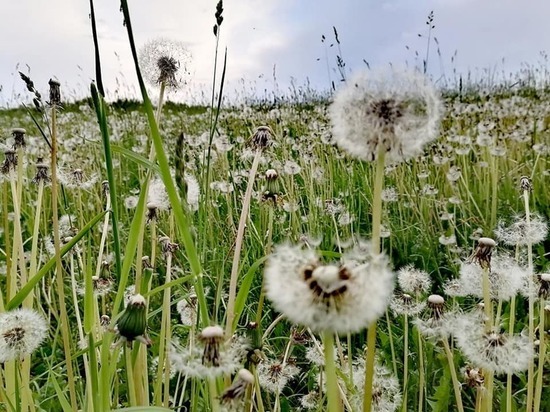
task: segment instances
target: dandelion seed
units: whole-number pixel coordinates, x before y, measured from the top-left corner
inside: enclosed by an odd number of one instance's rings
[[[446,246],[454,245],[457,243],[456,236],[452,234],[447,236],[448,235],[442,234],[438,239],[440,244]]]
[[[330,117],[333,128],[333,136],[337,145],[352,155],[363,160],[372,161],[376,158],[380,146],[386,151],[387,163],[398,163],[416,156],[421,153],[425,144],[435,139],[437,135],[439,122],[442,112],[442,106],[438,94],[427,78],[419,73],[393,70],[387,71],[375,71],[365,70],[358,73],[345,84],[336,94],[329,110]]]
[[[396,202],[398,199],[398,193],[395,187],[391,186],[393,187],[387,187],[382,191],[381,195],[382,201],[387,202]]]
[[[390,298],[393,287],[393,273],[388,269],[387,258],[383,255],[373,255],[368,250],[356,248],[346,253],[339,264],[321,264],[315,252],[310,250],[304,250],[299,246],[284,244],[278,246],[268,260],[265,271],[266,293],[276,309],[286,315],[292,322],[310,327],[316,331],[331,331],[337,333],[357,332],[380,316],[384,311]]]
[[[469,387],[479,389],[483,388],[484,384],[484,377],[482,371],[478,368],[474,368],[470,366],[466,366],[462,372],[464,379],[464,384]]]
[[[22,358],[33,353],[40,345],[46,337],[48,329],[48,325],[45,319],[35,311],[30,309],[23,308],[17,309],[0,314],[0,363]]]
[[[152,86],[155,87],[164,83],[167,88],[176,89],[182,84],[186,84],[185,79],[188,75],[188,65],[191,59],[191,54],[182,42],[171,40],[164,38],[158,38],[147,42],[141,49],[139,53],[139,60],[145,80]]]

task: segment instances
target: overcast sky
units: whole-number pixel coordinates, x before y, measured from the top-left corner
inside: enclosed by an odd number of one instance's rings
[[[471,71],[477,77],[485,76],[484,68],[498,74],[519,71],[525,62],[534,67],[547,67],[540,53],[550,47],[550,0],[285,0],[226,0],[220,40],[221,49],[228,47],[227,75],[229,92],[263,93],[264,89],[274,89],[274,71],[279,91],[286,92],[293,77],[299,86],[309,81],[316,89],[325,89],[340,77],[336,70],[336,55],[341,54],[348,74],[363,67],[365,59],[371,67],[392,64],[422,65],[427,43],[427,15],[434,10],[434,34],[438,39],[441,58],[437,52],[437,45],[432,42],[428,67],[435,80],[444,75],[452,79],[454,70],[464,73]],[[25,89],[17,74],[17,69],[30,75],[37,87],[46,94],[48,78],[55,77],[61,82],[65,94],[85,96],[94,77],[93,53],[88,0],[5,0],[0,2],[0,13],[3,17],[0,27],[0,106],[12,104]],[[186,89],[173,98],[185,99],[209,91],[213,67],[215,40],[212,30],[216,0],[130,0],[130,8],[137,47],[150,39],[163,36],[184,42],[194,57],[189,68],[193,74]],[[136,82],[118,0],[95,0],[105,85],[111,97],[135,92]],[[338,29],[341,53],[335,44],[333,25]],[[325,44],[321,40],[322,35],[326,36]]]

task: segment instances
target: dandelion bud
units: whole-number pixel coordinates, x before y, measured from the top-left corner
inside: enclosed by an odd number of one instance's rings
[[[254,384],[254,377],[252,373],[245,369],[241,369],[238,373],[234,381],[230,387],[224,391],[221,397],[222,403],[227,404],[233,404],[243,399],[247,389]]]
[[[266,148],[271,146],[273,142],[274,132],[267,126],[260,126],[253,135],[250,139],[249,143],[254,149],[258,150],[262,150]]]
[[[144,341],[137,338],[140,337],[145,338],[145,334],[147,323],[146,302],[143,296],[138,293],[130,298],[128,304],[118,320],[116,326],[118,334],[130,343],[135,340]]]
[[[26,146],[25,139],[26,130],[23,128],[16,128],[12,129],[12,135],[14,138],[14,148],[16,149],[21,147],[22,148]]]
[[[17,165],[17,157],[16,152],[12,149],[8,149],[4,151],[5,157],[5,159],[1,167],[1,172],[4,174],[8,174],[11,170],[15,171],[15,169]]]
[[[526,176],[522,176],[520,179],[519,185],[521,193],[522,192],[531,192],[533,188],[532,183],[530,178]]]
[[[49,89],[50,102],[49,102],[51,106],[58,106],[61,104],[60,85],[59,81],[58,81],[54,79],[50,79],[49,81],[50,91]]]

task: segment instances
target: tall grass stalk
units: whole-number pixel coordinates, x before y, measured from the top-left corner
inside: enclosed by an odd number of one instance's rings
[[[243,201],[239,223],[236,239],[230,279],[228,303],[227,306],[227,314],[225,332],[226,336],[229,337],[233,335],[233,322],[235,315],[235,302],[239,270],[240,256],[243,242],[246,223],[249,215],[250,205],[254,183],[257,171],[262,153],[262,149],[256,149],[255,155],[253,161],[250,171],[246,190]]]

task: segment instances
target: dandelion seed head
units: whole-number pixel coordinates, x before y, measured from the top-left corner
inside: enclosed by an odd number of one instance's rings
[[[486,332],[484,323],[478,314],[467,313],[455,319],[455,337],[457,345],[467,359],[484,370],[491,371],[498,375],[518,373],[527,369],[530,361],[534,358],[534,348],[529,342],[529,338],[521,334],[517,335],[504,334],[494,331]]]
[[[289,363],[282,363],[277,361],[273,362],[274,361],[268,362],[264,361],[259,364],[257,368],[259,382],[261,387],[267,391],[276,394],[280,394],[290,381],[299,373],[299,369],[295,366]]]
[[[383,313],[388,303],[393,287],[393,275],[387,265],[387,259],[382,256],[373,257],[362,251],[350,251],[340,264],[321,264],[315,252],[311,250],[305,250],[298,246],[284,244],[276,247],[269,259],[265,270],[266,292],[268,297],[273,303],[275,308],[286,315],[292,322],[310,327],[317,331],[326,330],[341,333],[358,331],[377,318]]]
[[[430,277],[428,273],[424,271],[416,269],[411,264],[400,269],[397,273],[397,278],[398,284],[402,291],[414,295],[427,292],[431,287],[432,282]]]
[[[141,49],[138,57],[144,78],[151,86],[156,87],[163,83],[170,89],[176,89],[181,85],[186,83],[186,78],[189,74],[188,67],[192,56],[185,46],[184,43],[164,38],[159,38],[148,41]]]
[[[363,160],[372,161],[377,158],[379,147],[385,150],[388,163],[398,163],[419,155],[426,143],[435,139],[438,131],[438,126],[442,111],[442,106],[438,94],[427,78],[419,73],[394,70],[386,71],[376,71],[364,70],[355,74],[336,94],[329,110],[329,114],[333,128],[333,136],[336,144],[353,156]]]
[[[0,314],[0,363],[6,362],[11,360],[18,359],[31,354],[39,347],[46,337],[48,329],[48,325],[45,319],[34,310],[25,308],[20,308]]]
[[[507,226],[501,221],[495,231],[496,238],[504,244],[510,246],[522,246],[538,244],[544,241],[548,234],[548,224],[540,215],[531,215],[528,223],[526,217],[517,217],[512,224]]]

